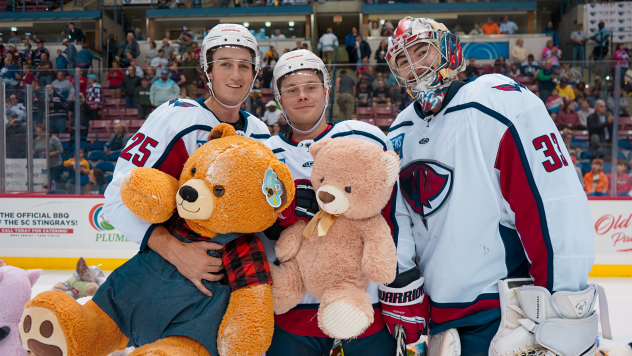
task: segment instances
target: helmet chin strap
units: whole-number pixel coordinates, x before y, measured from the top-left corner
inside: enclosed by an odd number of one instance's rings
[[[328,99],[326,99],[324,108],[320,118],[316,124],[310,129],[305,131],[298,129],[293,125],[292,124],[287,115],[285,110],[284,109],[283,114],[288,124],[293,130],[294,131],[303,134],[308,134],[312,132],[319,126],[323,119],[325,115],[327,109],[328,103]],[[330,97],[329,96],[329,88],[326,93],[326,98]],[[280,104],[282,109],[283,109],[283,105],[281,104]],[[275,98],[279,101],[280,103],[279,98]]]
[[[251,83],[250,88],[247,95],[237,104],[232,106],[223,103],[214,95],[212,87],[213,89],[213,84],[208,75],[208,72],[204,72],[207,78],[209,91],[211,95],[214,99],[216,101],[221,105],[226,108],[231,109],[238,107],[240,107],[243,102],[247,99],[254,85],[258,72],[256,73],[255,74]]]

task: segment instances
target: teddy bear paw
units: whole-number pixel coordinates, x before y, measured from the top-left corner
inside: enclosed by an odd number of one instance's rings
[[[344,301],[337,301],[325,307],[322,316],[322,325],[326,333],[340,339],[348,339],[356,337],[366,330],[370,324],[369,317],[361,310]]]
[[[39,307],[30,307],[25,310],[19,326],[20,337],[24,348],[31,351],[33,355],[40,356],[68,356],[68,349],[65,336],[58,320],[54,313],[47,309]]]

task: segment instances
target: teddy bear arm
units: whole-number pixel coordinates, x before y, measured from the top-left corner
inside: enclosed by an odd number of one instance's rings
[[[121,182],[120,193],[122,201],[127,208],[140,218],[151,223],[161,223],[168,220],[176,210],[176,203],[175,199],[179,186],[178,181],[170,175],[159,170],[152,168],[138,167],[129,172]]]
[[[397,258],[396,248],[391,233],[390,229],[384,218],[380,215],[369,220],[363,224],[363,234],[364,244],[362,262],[362,269],[366,276],[372,281],[378,284],[386,284],[391,282],[396,278]]]
[[[303,239],[303,232],[307,224],[305,221],[300,220],[282,232],[279,239],[276,244],[275,249],[276,257],[282,262],[286,261],[296,256],[300,249]]]
[[[270,347],[274,328],[273,302],[270,284],[260,284],[239,289],[231,293],[230,301],[219,328],[217,343],[220,356],[262,355]]]

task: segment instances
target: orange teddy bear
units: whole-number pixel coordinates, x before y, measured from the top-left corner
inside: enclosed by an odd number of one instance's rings
[[[263,247],[254,233],[262,231],[274,223],[280,213],[293,201],[294,185],[289,169],[262,143],[237,135],[232,126],[220,123],[211,131],[208,142],[191,155],[184,166],[179,182],[169,175],[151,168],[137,168],[130,172],[121,185],[121,196],[124,203],[134,214],[149,222],[162,224],[177,238],[184,242],[209,241],[223,245],[219,253],[227,273],[224,283],[201,281],[213,293],[212,297],[205,296],[171,264],[151,249],[138,254],[111,274],[92,300],[82,306],[65,293],[42,292],[27,304],[19,327],[22,343],[36,356],[105,356],[130,344],[137,347],[130,356],[160,355],[165,356],[260,356],[269,348],[274,328],[270,272]]]

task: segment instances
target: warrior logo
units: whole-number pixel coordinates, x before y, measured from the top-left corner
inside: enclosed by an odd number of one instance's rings
[[[404,199],[414,211],[420,215],[425,227],[428,229],[427,220],[436,213],[443,207],[450,196],[453,183],[453,168],[447,166],[435,161],[419,160],[411,162],[401,170],[400,177],[401,189]]]

